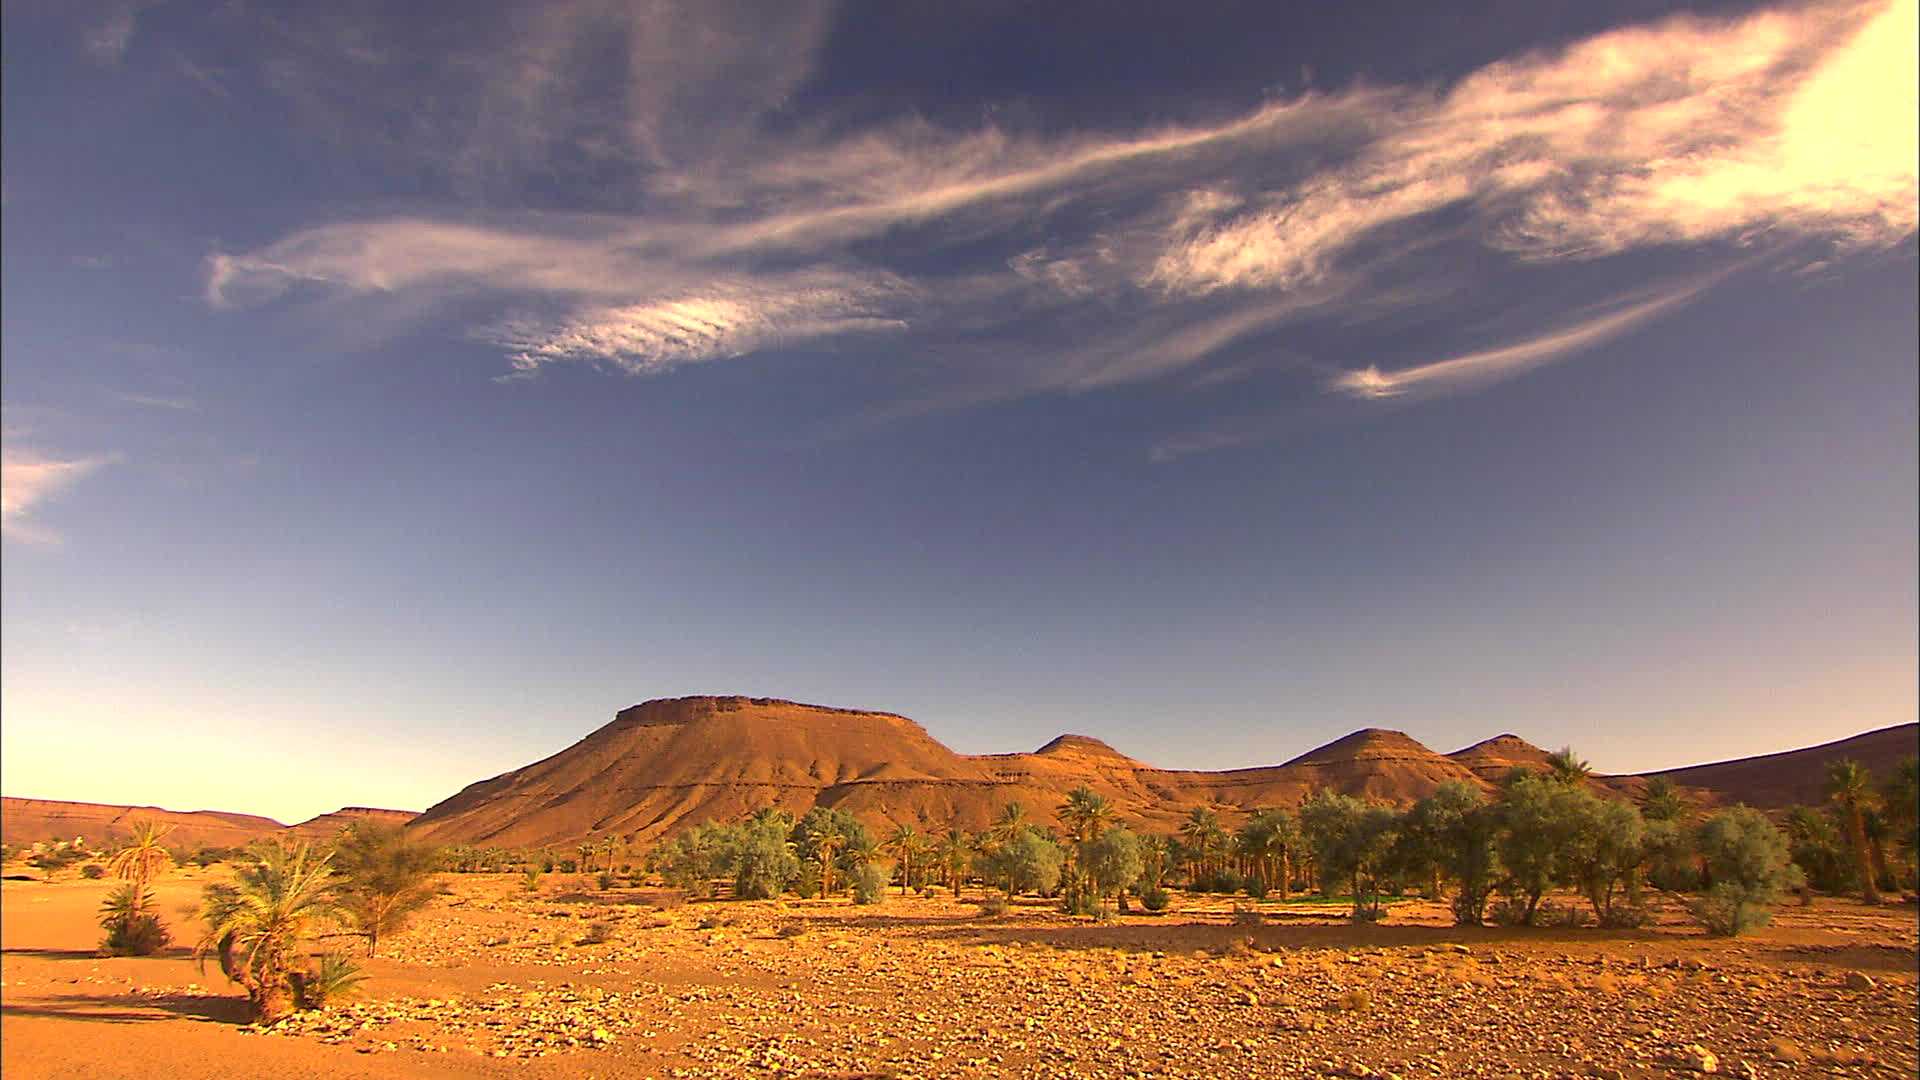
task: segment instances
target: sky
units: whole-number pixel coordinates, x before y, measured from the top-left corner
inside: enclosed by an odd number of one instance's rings
[[[635,701],[694,693],[740,693],[905,713],[960,752],[1022,751],[1073,730],[1167,768],[1275,764],[1362,726],[1403,730],[1443,753],[1507,730],[1630,772],[1818,744],[1917,715],[1916,0],[1758,4],[1493,0],[1481,4],[1055,3],[569,2],[507,5],[23,1],[4,8],[2,789],[10,795],[258,812],[291,821],[350,804],[416,809],[565,747]]]

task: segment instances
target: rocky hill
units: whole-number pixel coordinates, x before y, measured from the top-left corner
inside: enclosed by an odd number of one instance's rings
[[[1047,823],[1068,790],[1084,784],[1115,802],[1121,820],[1160,830],[1171,829],[1195,807],[1211,807],[1229,819],[1257,807],[1295,805],[1318,788],[1404,805],[1453,780],[1490,787],[1515,767],[1541,767],[1548,753],[1509,733],[1443,756],[1400,731],[1362,730],[1277,765],[1217,772],[1163,770],[1147,765],[1090,736],[1064,734],[1031,753],[961,756],[909,719],[890,713],[829,708],[773,699],[705,696],[651,701],[631,707],[572,747],[537,763],[470,786],[420,815],[413,826],[435,840],[504,845],[558,844],[607,835],[643,843],[707,819],[731,819],[774,804],[800,814],[814,805],[842,807],[877,826],[905,823],[926,829],[981,828],[1008,802],[1021,802],[1036,821]],[[1768,807],[1817,787],[1821,760],[1813,750],[1665,773],[1709,801],[1743,801]],[[1875,732],[1851,750],[1871,765],[1891,766],[1902,740]],[[1638,777],[1596,777],[1598,789],[1629,794],[1645,781]],[[1900,731],[1911,754],[1914,726]]]
[[[415,816],[414,812],[353,807],[320,816],[290,827],[267,817],[219,811],[173,811],[160,808],[10,797],[0,798],[0,835],[7,844],[23,845],[42,840],[82,837],[95,842],[108,842],[128,836],[135,820],[151,820],[172,828],[165,843],[174,848],[236,847],[266,836],[288,834],[323,840],[353,821],[370,819],[404,824]]]

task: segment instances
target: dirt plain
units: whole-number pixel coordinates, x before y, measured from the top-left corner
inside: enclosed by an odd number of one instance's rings
[[[595,890],[575,876],[551,876],[531,895],[516,875],[447,875],[448,893],[365,965],[369,977],[354,999],[263,1032],[243,1024],[244,1001],[213,967],[200,972],[188,952],[197,925],[186,915],[219,868],[175,871],[157,886],[177,947],[155,958],[100,958],[93,915],[110,882],[8,880],[0,888],[0,1066],[8,1077],[870,1077],[1667,1077],[1690,1074],[1710,1055],[1720,1076],[1916,1076],[1916,908],[1831,899],[1780,908],[1772,926],[1736,941],[1704,937],[1674,901],[1658,901],[1659,923],[1643,930],[1451,928],[1440,904],[1398,903],[1382,926],[1351,926],[1324,902],[1263,903],[1255,926],[1224,898],[1176,895],[1172,911],[1100,924],[1067,918],[1036,900],[984,917],[974,899],[899,897],[866,908],[835,901],[688,902],[656,889]]]

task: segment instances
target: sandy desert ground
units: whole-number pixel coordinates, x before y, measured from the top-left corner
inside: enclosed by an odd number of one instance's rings
[[[1384,926],[1351,927],[1326,905],[1265,903],[1263,925],[1236,924],[1226,900],[1176,895],[1175,911],[1102,925],[1068,919],[1035,902],[987,919],[972,902],[895,896],[872,908],[831,901],[682,904],[657,890],[593,891],[572,877],[549,877],[532,897],[509,875],[449,875],[450,893],[381,951],[356,999],[263,1033],[242,1025],[242,1000],[213,967],[201,973],[182,946],[159,958],[99,958],[93,914],[110,883],[9,881],[0,886],[0,1063],[7,1077],[857,1077],[1664,1077],[1685,1074],[1705,1050],[1723,1076],[1916,1076],[1916,909],[1831,899],[1781,909],[1773,926],[1738,941],[1707,939],[1670,905],[1657,926],[1642,931],[1452,929],[1439,905],[1400,904]],[[157,890],[179,937],[189,945],[194,926],[182,914],[220,869],[174,871]],[[608,923],[609,941],[583,945],[595,923]]]

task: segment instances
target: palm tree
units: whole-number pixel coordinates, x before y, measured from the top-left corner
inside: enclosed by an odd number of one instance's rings
[[[315,855],[306,842],[262,843],[253,848],[251,859],[234,867],[235,882],[206,886],[206,933],[195,952],[202,965],[208,953],[217,956],[222,972],[246,991],[254,1020],[269,1024],[287,1015],[294,1005],[291,981],[298,947],[315,921],[334,912],[333,877],[328,855]]]
[[[905,896],[911,887],[916,858],[921,848],[921,836],[914,827],[900,823],[889,836],[884,846],[896,855],[901,867],[901,895]]]
[[[1195,807],[1190,811],[1188,820],[1181,825],[1180,833],[1187,845],[1190,858],[1195,862],[1189,869],[1190,880],[1199,877],[1212,868],[1212,858],[1225,838],[1225,834],[1219,822],[1218,814],[1209,807]]]
[[[115,876],[131,883],[132,915],[140,914],[148,897],[148,884],[173,865],[172,855],[160,842],[173,830],[172,826],[162,827],[152,821],[143,819],[132,823],[132,841],[109,861],[109,869]]]
[[[1066,801],[1056,810],[1067,831],[1069,859],[1068,894],[1070,905],[1081,889],[1087,846],[1100,836],[1112,820],[1114,811],[1110,801],[1082,784],[1068,793]]]
[[[993,843],[1003,845],[1016,838],[1029,827],[1024,806],[1017,802],[1010,802],[1003,807],[1001,813],[989,829],[989,837]]]
[[[1642,816],[1648,821],[1675,821],[1686,816],[1688,805],[1685,797],[1677,785],[1665,777],[1656,776],[1648,780],[1641,799]]]
[[[825,828],[814,837],[814,846],[821,865],[821,893],[823,897],[831,895],[832,887],[832,876],[836,852],[846,844],[846,836],[837,823],[830,822]]]
[[[1558,782],[1572,786],[1583,784],[1593,775],[1590,763],[1577,755],[1571,746],[1567,746],[1549,756],[1546,763],[1549,769],[1549,776]]]
[[[936,853],[947,872],[948,883],[955,898],[959,897],[964,875],[974,849],[972,838],[963,830],[956,827],[950,829],[939,839]]]
[[[1880,897],[1870,856],[1865,823],[1865,814],[1873,798],[1870,772],[1853,759],[1842,759],[1828,763],[1826,788],[1829,799],[1840,809],[1846,822],[1849,840],[1862,884],[1862,897],[1868,904],[1879,904]]]

